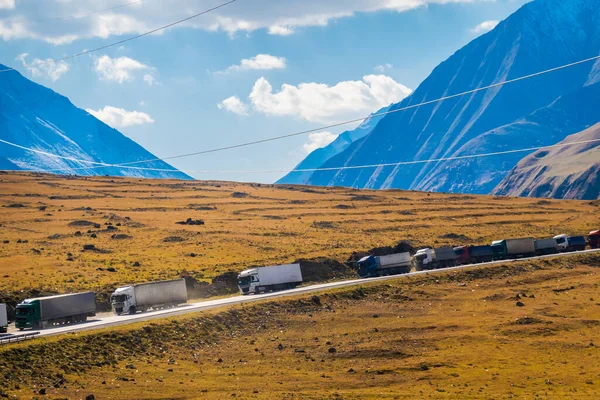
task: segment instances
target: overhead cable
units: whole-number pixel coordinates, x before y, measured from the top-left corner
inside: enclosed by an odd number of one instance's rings
[[[219,9],[236,2],[237,0],[229,0],[229,1],[190,16],[146,32],[133,36],[95,48],[60,58],[54,59],[41,60],[28,65],[28,67],[36,67],[42,65],[55,63],[71,59],[96,52],[132,41],[172,27]],[[7,68],[0,71],[0,73],[16,71],[14,68]]]
[[[402,161],[396,162],[350,166],[328,167],[287,170],[276,169],[264,170],[186,170],[158,168],[127,166],[122,166],[111,164],[105,164],[101,167],[120,168],[125,168],[138,171],[143,171],[166,172],[191,174],[196,173],[208,174],[227,173],[250,173],[257,174],[293,172],[291,173],[331,171],[377,168],[406,165],[412,165],[481,158],[542,150],[565,147],[582,144],[599,143],[600,139],[590,139],[592,140],[577,141],[552,145],[525,148],[484,153],[419,160]],[[59,172],[72,171],[76,169],[65,168],[61,169],[44,170],[46,172]],[[101,163],[95,163],[85,160],[74,160],[70,158],[61,156],[56,156],[57,158],[66,159],[73,161],[87,162],[95,164],[103,164]],[[50,153],[40,152],[46,155],[51,155]],[[6,143],[3,139],[1,142]]]
[[[482,87],[415,104],[375,114],[365,117],[349,120],[315,128],[278,136],[232,145],[166,157],[158,158],[115,164],[115,166],[122,166],[170,160],[224,151],[283,139],[317,132],[354,123],[361,122],[370,118],[378,117],[396,113],[455,98],[475,93],[508,84],[517,82],[582,64],[600,59],[600,55],[593,57],[567,64],[531,74],[508,80],[503,81]]]

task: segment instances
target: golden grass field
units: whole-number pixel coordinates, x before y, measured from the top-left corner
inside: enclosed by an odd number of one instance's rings
[[[298,258],[327,257],[345,261],[353,251],[364,251],[377,246],[393,245],[400,240],[409,240],[414,246],[488,243],[497,238],[526,236],[547,237],[563,232],[584,234],[600,226],[599,205],[588,202],[506,198],[397,191],[363,191],[341,188],[314,188],[218,182],[149,180],[106,177],[82,178],[26,173],[0,174],[0,292],[16,294],[37,289],[53,292],[63,292],[90,289],[100,291],[119,284],[176,277],[185,271],[196,277],[208,279],[226,271],[239,271],[249,266],[292,262]],[[204,220],[206,225],[179,225],[175,223],[189,218]],[[97,251],[82,251],[85,244],[93,244]]]
[[[275,302],[261,302],[254,305],[93,332],[43,339],[0,348],[0,394],[10,398],[83,399],[92,394],[97,399],[415,399],[427,398],[444,399],[595,399],[600,398],[600,303],[599,292],[600,254],[510,263],[494,266],[408,277],[310,296],[302,296]]]

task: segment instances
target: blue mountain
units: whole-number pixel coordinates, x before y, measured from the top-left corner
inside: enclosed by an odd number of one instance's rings
[[[39,151],[35,152],[0,143],[0,170],[30,170],[54,172],[63,174],[129,176],[134,177],[192,179],[163,161],[157,161],[135,165],[136,167],[166,169],[174,172],[152,171],[119,167],[100,167],[87,163],[49,156],[43,152],[80,160],[111,164],[117,164],[157,158],[135,142],[83,110],[75,106],[65,97],[24,77],[15,70],[0,75],[0,138],[24,147]],[[8,69],[0,63],[0,69]]]
[[[590,62],[580,65],[483,91],[387,115],[368,134],[325,162],[322,167],[352,166],[425,160],[504,151],[553,144],[600,121],[597,84],[600,80],[600,62]],[[491,31],[477,38],[440,64],[408,98],[392,106],[392,110],[486,86],[595,56],[600,55],[600,0],[537,0],[523,6]],[[382,189],[390,188],[471,193],[488,193],[496,187],[526,153],[500,155],[486,158],[433,162],[373,168],[314,172],[306,182],[313,185]]]
[[[276,182],[278,184],[306,184],[313,172],[301,170],[319,168],[326,162],[333,157],[348,148],[352,143],[368,134],[383,117],[381,114],[389,110],[389,106],[379,110],[366,119],[355,129],[346,131],[341,134],[331,143],[325,147],[314,150],[289,173]]]

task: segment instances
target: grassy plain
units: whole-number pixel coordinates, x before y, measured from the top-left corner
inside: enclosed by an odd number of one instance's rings
[[[90,289],[100,291],[119,284],[177,277],[185,270],[198,278],[208,279],[229,270],[239,271],[249,266],[292,262],[299,258],[326,257],[344,261],[355,251],[365,251],[373,247],[393,245],[400,240],[409,240],[414,246],[487,243],[496,238],[525,236],[546,237],[560,233],[585,233],[600,226],[599,205],[589,202],[507,198],[398,191],[363,191],[341,188],[313,188],[218,182],[192,182],[115,178],[111,177],[81,178],[25,173],[0,174],[0,293],[29,292],[33,289],[58,292]],[[180,225],[175,222],[202,219],[205,225]],[[94,244],[95,250],[83,251],[83,245]]]
[[[263,302],[253,305],[96,332],[57,337],[0,348],[0,392],[11,398],[82,399],[91,394],[97,399],[222,399],[226,398],[283,399],[449,399],[488,398],[596,399],[600,397],[600,305],[599,292],[600,254],[545,260],[512,262],[505,265],[409,277],[311,296],[302,296],[277,302]]]

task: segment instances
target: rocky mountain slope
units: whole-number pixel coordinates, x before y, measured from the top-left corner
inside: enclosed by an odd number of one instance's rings
[[[65,157],[101,163],[114,164],[157,158],[155,156],[133,141],[88,113],[72,104],[67,98],[45,87],[28,80],[16,71],[3,73],[0,82],[0,139],[15,143],[21,146]],[[128,176],[152,178],[165,178],[192,179],[164,162],[160,161],[136,165],[145,168],[154,168],[174,170],[176,172],[161,172],[119,167],[101,167],[88,163],[49,156],[0,143],[0,169],[17,170],[39,170],[67,174]],[[8,68],[0,65],[0,69]]]
[[[433,159],[484,153],[501,152],[512,149],[551,145],[600,121],[597,107],[598,83],[600,79],[600,62],[589,62],[563,70],[456,98],[388,115],[382,119],[370,133],[324,163],[322,167],[332,167]],[[525,5],[490,32],[474,40],[438,66],[413,94],[390,109],[396,109],[526,75],[600,54],[600,8],[598,0],[537,0]],[[337,185],[373,189],[396,188],[471,193],[490,193],[524,155],[521,154],[481,158],[362,169],[314,172],[308,180],[308,184],[327,186]]]
[[[339,135],[333,142],[326,146],[313,151],[290,172],[275,183],[282,184],[306,184],[313,172],[308,171],[299,171],[305,169],[314,169],[320,167],[331,158],[348,148],[353,142],[366,136],[384,116],[378,115],[389,110],[389,107],[385,107],[372,114],[369,118],[365,120],[355,129],[346,131]]]
[[[501,195],[533,197],[544,197],[592,200],[600,198],[600,141],[582,144],[577,144],[566,147],[556,147],[545,150],[540,150],[524,158],[494,190],[494,194]],[[560,145],[572,142],[579,142],[595,140],[600,140],[600,122],[582,132],[568,136]]]

